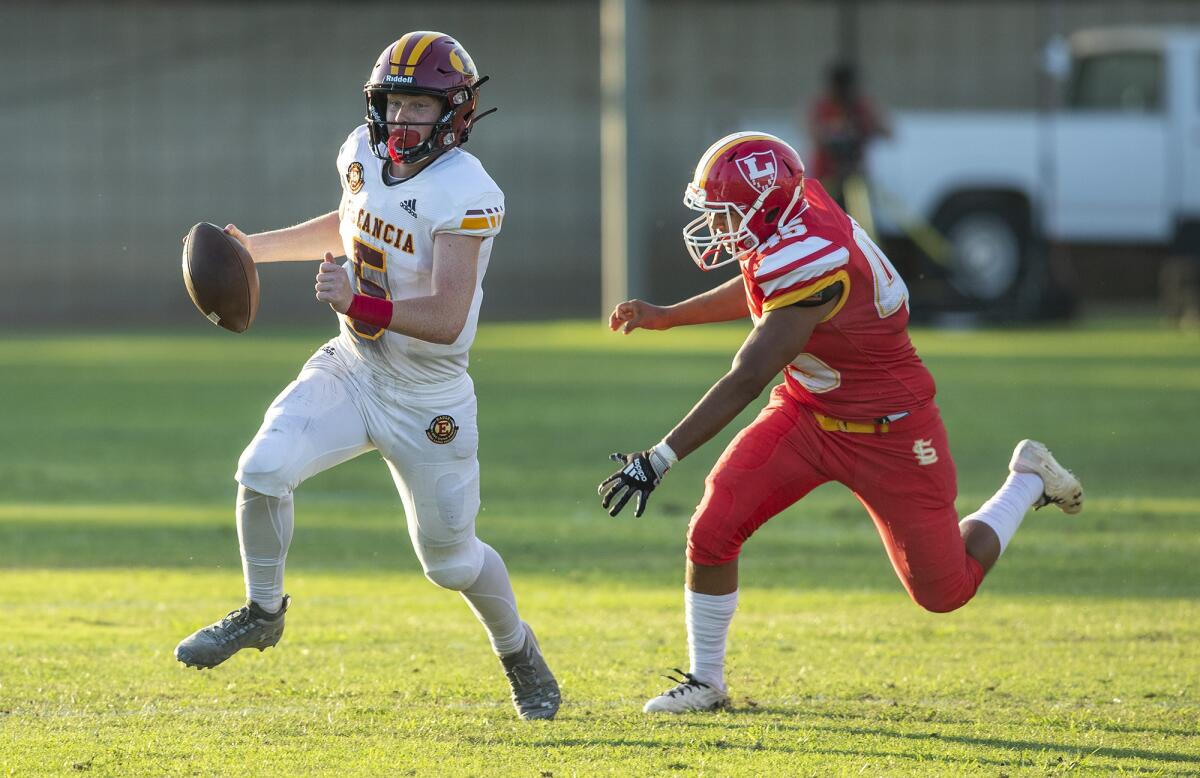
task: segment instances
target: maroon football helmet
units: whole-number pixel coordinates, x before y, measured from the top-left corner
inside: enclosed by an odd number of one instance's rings
[[[479,78],[471,57],[456,40],[440,32],[416,31],[406,34],[383,50],[364,88],[367,106],[367,120],[373,154],[381,159],[407,164],[433,157],[465,143],[475,122],[496,109],[475,115],[477,90],[488,78]],[[387,122],[387,97],[389,93],[425,94],[442,100],[442,113],[434,123]],[[432,126],[432,132],[426,140],[416,145],[408,145],[408,140],[416,137],[413,126]]]
[[[727,136],[712,144],[699,161],[692,180],[685,190],[684,205],[702,214],[684,227],[683,236],[689,253],[702,270],[709,270],[745,257],[803,208],[804,166],[797,152],[788,144],[775,136],[758,132],[739,132]],[[719,214],[725,217],[722,229],[714,229]]]

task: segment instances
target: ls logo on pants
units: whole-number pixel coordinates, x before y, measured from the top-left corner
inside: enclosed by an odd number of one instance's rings
[[[912,450],[916,457],[917,463],[922,466],[926,466],[934,464],[938,462],[938,455],[934,447],[931,439],[917,439],[912,446]]]

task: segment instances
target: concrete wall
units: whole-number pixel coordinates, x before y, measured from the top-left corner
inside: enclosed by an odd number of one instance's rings
[[[331,3],[121,3],[5,4],[0,12],[0,169],[3,173],[0,215],[6,273],[0,320],[22,320],[68,309],[87,319],[139,321],[193,317],[180,277],[180,237],[195,221],[234,222],[251,231],[288,225],[336,208],[340,194],[335,152],[365,113],[361,88],[380,50],[409,28],[455,30],[491,81],[482,102],[502,109],[480,125],[468,148],[481,157],[509,196],[509,213],[487,285],[489,314],[512,316],[547,302],[547,313],[567,315],[596,307],[598,227],[597,13],[592,3],[458,3],[439,11],[436,4],[373,3],[343,8]],[[259,320],[328,317],[311,296],[312,267],[306,263],[261,267],[263,305]]]
[[[195,221],[235,222],[251,231],[287,225],[336,207],[339,191],[333,156],[347,132],[362,120],[361,86],[379,50],[408,29],[441,29],[460,37],[483,72],[493,76],[481,100],[502,110],[481,124],[468,149],[480,156],[508,195],[508,214],[486,285],[485,317],[497,318],[596,315],[599,302],[598,9],[594,0],[491,2],[295,3],[7,2],[0,6],[0,213],[5,283],[0,286],[0,321],[10,325],[71,317],[95,322],[184,322],[195,316],[179,278],[180,235]],[[692,268],[677,237],[687,214],[678,201],[695,160],[711,141],[729,131],[754,127],[777,132],[806,149],[797,119],[839,47],[842,24],[850,17],[867,87],[885,107],[1033,107],[1037,94],[1036,54],[1049,31],[1104,23],[1200,21],[1200,2],[1052,2],[1024,0],[862,0],[851,15],[835,2],[697,2],[646,0],[643,128],[649,222],[644,236],[652,295],[665,300],[718,281]],[[326,321],[327,313],[311,299],[310,265],[263,267],[263,321]]]

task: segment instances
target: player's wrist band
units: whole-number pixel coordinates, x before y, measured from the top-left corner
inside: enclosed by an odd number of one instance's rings
[[[393,303],[389,300],[369,296],[361,294],[355,294],[345,315],[350,318],[363,323],[387,329],[391,324],[393,312]]]
[[[673,466],[678,463],[678,458],[674,451],[664,440],[650,450],[648,457],[660,476],[664,474]]]

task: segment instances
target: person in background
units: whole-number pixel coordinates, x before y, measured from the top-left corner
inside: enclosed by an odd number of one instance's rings
[[[825,91],[812,104],[807,119],[813,148],[810,177],[818,179],[829,194],[844,208],[847,181],[862,176],[866,146],[875,138],[890,136],[890,131],[870,100],[859,92],[856,68],[848,62],[839,62],[829,67]]]

